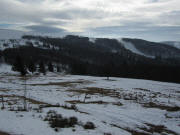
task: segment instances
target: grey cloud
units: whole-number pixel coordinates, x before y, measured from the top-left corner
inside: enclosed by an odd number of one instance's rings
[[[159,0],[149,0],[150,4],[151,3],[159,2]]]
[[[82,31],[80,34],[85,34],[91,33],[99,36],[108,35],[117,37],[122,35],[128,36],[143,37],[156,40],[159,36],[159,40],[166,38],[171,38],[180,40],[178,38],[180,31],[179,27],[180,25],[180,11],[177,7],[174,9],[175,5],[171,5],[170,9],[166,4],[165,9],[160,7],[164,1],[162,0],[147,0],[141,1],[140,5],[147,4],[143,6],[138,7],[138,2],[136,8],[136,1],[133,2],[131,0],[121,0],[122,5],[123,1],[130,6],[127,10],[118,10],[118,8],[112,12],[111,10],[104,10],[100,8],[94,8],[88,5],[81,5],[82,0],[77,0],[74,6],[74,1],[70,0],[11,0],[0,0],[0,27],[6,28],[11,27],[7,24],[12,24],[11,26],[15,28],[20,27],[28,29],[33,31],[45,33],[50,32],[54,33],[58,33],[67,32],[63,29],[56,28],[58,27],[56,26],[65,28],[71,32]],[[115,5],[120,1],[116,0],[108,1],[110,0],[104,0],[105,9],[114,8],[110,5]],[[60,6],[56,8],[52,7],[59,4],[60,2]],[[120,5],[119,9],[127,9]],[[161,27],[157,25],[166,25]],[[170,0],[166,0],[166,2],[170,2]],[[150,7],[146,6],[150,3]],[[168,11],[164,10],[168,7]],[[177,2],[178,4],[178,0],[173,0]],[[94,6],[98,4],[93,3]],[[131,11],[129,9],[132,5]],[[131,1],[134,4],[131,5]],[[13,26],[12,22],[15,22]],[[88,0],[90,4],[90,0]],[[107,26],[109,27],[102,27]]]
[[[32,26],[28,26],[24,27],[32,31],[42,33],[64,33],[67,32],[63,29],[62,29],[55,27],[47,26],[37,25],[33,25]]]
[[[98,36],[103,35],[107,37],[117,37],[115,38],[124,37],[142,38],[144,38],[143,39],[155,41],[171,40],[175,40],[179,41],[180,39],[178,32],[180,31],[180,26],[148,26],[140,24],[140,25],[135,24],[130,26],[129,25],[123,26],[118,26],[104,27],[100,27],[88,30],[87,33],[89,32],[91,36]]]

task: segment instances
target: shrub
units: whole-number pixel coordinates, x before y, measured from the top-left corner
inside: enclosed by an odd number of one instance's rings
[[[113,135],[110,133],[104,133],[104,135]]]
[[[72,126],[76,125],[78,123],[78,119],[75,117],[70,117],[69,120],[69,124]]]
[[[110,133],[104,133],[104,135],[113,135]]]
[[[77,109],[76,105],[71,105],[71,109],[76,110],[77,110]]]
[[[95,129],[95,127],[94,123],[90,122],[88,122],[84,125],[84,129]]]
[[[55,128],[63,128],[74,127],[74,125],[78,124],[78,119],[75,117],[65,118],[65,117],[63,118],[61,114],[58,114],[54,111],[50,111],[46,113],[48,114],[47,115],[44,119],[44,121],[49,121],[50,127]]]
[[[71,127],[69,124],[68,119],[66,118],[54,118],[56,119],[51,119],[51,121],[49,123],[52,128],[59,127],[60,128]]]

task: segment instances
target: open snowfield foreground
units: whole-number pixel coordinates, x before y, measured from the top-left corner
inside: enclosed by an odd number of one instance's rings
[[[180,135],[180,84],[168,83],[153,81],[132,79],[116,78],[112,77],[109,81],[102,77],[81,76],[73,75],[64,75],[52,73],[47,73],[47,75],[29,75],[26,77],[26,86],[25,84],[25,78],[21,77],[16,72],[4,72],[3,67],[0,67],[2,69],[0,75],[0,131],[14,135],[149,135],[153,134],[158,135],[164,134],[165,135]],[[53,119],[61,119],[60,124],[65,123],[71,119],[69,118],[76,118],[74,124],[62,127],[58,127],[59,123]],[[22,111],[24,100],[24,93],[25,85],[27,89],[26,99],[28,111]],[[95,127],[91,129],[85,126],[87,122],[93,122]],[[58,123],[53,124],[55,121]],[[4,103],[4,109],[2,108]]]

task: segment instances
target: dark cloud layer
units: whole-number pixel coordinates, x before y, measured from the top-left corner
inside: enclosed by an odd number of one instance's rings
[[[46,33],[62,33],[67,32],[63,29],[62,29],[55,27],[47,26],[37,25],[34,25],[30,26],[26,26],[25,28],[29,29],[30,30],[35,32]]]

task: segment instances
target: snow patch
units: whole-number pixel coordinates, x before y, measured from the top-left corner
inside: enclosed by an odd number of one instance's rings
[[[89,42],[95,43],[96,42],[96,38],[89,38]]]
[[[8,65],[3,63],[2,65],[0,62],[0,73],[3,74],[17,74],[17,72],[12,71],[12,66]]]

